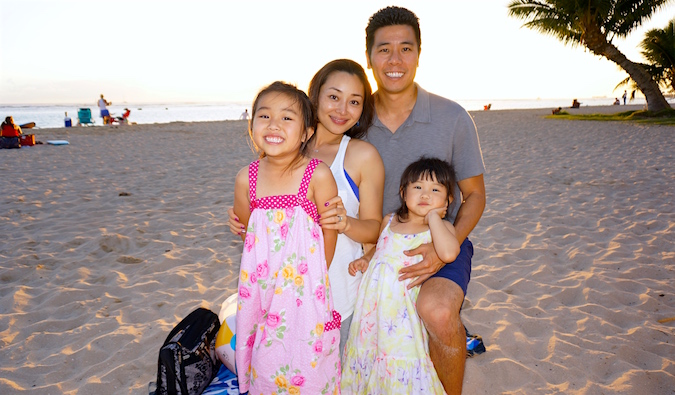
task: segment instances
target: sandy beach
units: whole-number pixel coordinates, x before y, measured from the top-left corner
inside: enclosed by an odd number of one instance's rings
[[[37,140],[66,139],[70,146],[39,145],[21,150],[0,150],[0,235],[0,345],[0,394],[147,394],[148,383],[155,380],[158,349],[171,328],[196,307],[202,306],[218,312],[224,299],[235,291],[242,243],[228,231],[226,210],[232,203],[235,172],[255,158],[248,145],[245,121],[209,122],[34,130]],[[475,249],[472,277],[462,314],[466,326],[484,339],[488,351],[467,361],[463,394],[675,394],[675,127],[622,123],[544,119],[551,109],[472,112],[479,131],[486,167],[487,209],[471,236]],[[615,112],[632,106],[568,109],[572,112]]]

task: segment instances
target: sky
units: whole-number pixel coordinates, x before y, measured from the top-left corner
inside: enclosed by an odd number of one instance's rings
[[[614,91],[615,86],[627,76],[618,66],[583,49],[566,46],[554,38],[522,27],[523,21],[507,16],[508,0],[387,1],[367,0],[318,1],[142,0],[0,0],[0,105],[94,103],[101,93],[114,103],[250,103],[262,87],[276,80],[290,81],[305,91],[314,73],[327,62],[339,58],[351,58],[365,67],[365,30],[369,17],[378,10],[389,5],[408,7],[419,17],[422,34],[422,49],[416,81],[427,90],[455,100],[542,99],[609,97],[621,96],[623,89]],[[614,43],[631,61],[643,61],[637,46],[648,29],[664,27],[675,14],[675,4],[671,3],[625,40],[614,39]]]

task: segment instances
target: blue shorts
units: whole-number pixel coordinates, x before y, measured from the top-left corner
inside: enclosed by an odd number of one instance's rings
[[[100,111],[102,119],[104,117],[109,117],[110,115],[109,110],[105,109],[103,109]]]
[[[471,268],[471,260],[474,252],[473,245],[467,237],[460,247],[460,252],[454,262],[447,264],[430,278],[437,278],[437,277],[449,279],[461,287],[465,296],[466,296],[468,284],[470,280]]]

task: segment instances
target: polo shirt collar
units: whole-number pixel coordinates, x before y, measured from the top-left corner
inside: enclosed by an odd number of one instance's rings
[[[430,106],[430,97],[428,92],[415,83],[417,90],[417,96],[416,103],[411,114],[410,119],[415,122],[427,123],[431,123]]]
[[[403,124],[402,126],[410,124],[414,122],[427,123],[431,123],[430,106],[430,96],[428,92],[415,83],[417,90],[417,96],[415,105],[410,115]],[[382,128],[386,128],[384,124],[379,119],[376,112],[373,122],[374,125]]]

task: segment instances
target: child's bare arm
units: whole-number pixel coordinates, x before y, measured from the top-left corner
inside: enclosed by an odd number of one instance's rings
[[[364,272],[367,270],[369,263],[369,259],[367,259],[363,256],[351,262],[348,267],[348,271],[351,276],[355,276],[357,272]]]
[[[239,171],[236,177],[235,181],[234,202],[233,213],[238,217],[239,221],[243,226],[246,229],[250,216],[249,205],[249,198],[248,194],[249,190],[248,166]],[[239,235],[244,241],[247,232],[240,232]]]
[[[442,219],[441,212],[434,210],[427,215],[426,220],[428,223],[431,233],[434,249],[439,258],[444,262],[453,262],[459,253],[460,249],[458,241],[456,237],[454,226],[449,222]]]
[[[357,259],[349,264],[348,269],[350,275],[355,276],[357,271],[365,272],[367,270],[370,261],[373,257],[376,250],[376,244],[364,244],[363,249],[364,247],[365,254],[361,257]],[[380,227],[380,236],[388,223],[390,218],[392,214],[388,214],[381,222]]]
[[[330,169],[326,164],[320,163],[315,170],[310,183],[310,188],[312,188],[313,198],[320,217],[327,211],[334,208],[334,205],[326,207],[324,203],[337,196],[338,192],[337,186]],[[330,267],[335,251],[338,235],[337,230],[322,228],[324,239],[324,246],[327,266]]]

